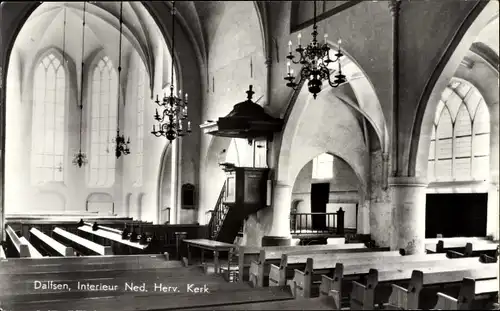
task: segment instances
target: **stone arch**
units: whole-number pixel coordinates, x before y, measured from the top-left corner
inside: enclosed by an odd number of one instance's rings
[[[368,75],[363,70],[359,64],[345,51],[342,52],[346,55],[342,65],[342,70],[347,79],[347,81],[355,96],[356,105],[350,103],[350,105],[360,113],[371,125],[377,135],[383,153],[388,153],[390,145],[390,136],[388,132],[387,122],[384,115],[381,104],[372,82],[368,79]],[[340,92],[336,95],[342,99],[346,100],[345,92]],[[333,47],[336,47],[331,43],[329,44]]]
[[[434,71],[427,82],[418,104],[417,110],[412,129],[408,161],[408,176],[426,176],[427,168],[427,162],[421,161],[418,155],[429,148],[427,145],[430,139],[431,134],[433,117],[441,95],[448,83],[455,73],[461,62],[466,55],[475,39],[486,25],[496,16],[498,16],[498,1],[479,1],[458,30]]]
[[[500,109],[498,88],[499,78],[499,72],[492,66],[484,61],[479,60],[474,62],[473,67],[463,63],[459,66],[454,75],[454,79],[463,80],[470,84],[477,89],[483,98],[485,103],[488,108],[490,119],[490,141],[489,164],[489,183],[484,185],[488,193],[487,214],[487,218],[486,229],[487,235],[491,235],[495,238],[498,238],[498,203],[499,165],[500,141],[499,137],[500,133],[499,126],[500,125],[499,116]],[[416,168],[422,170],[427,177],[427,161],[430,145],[430,136],[421,136],[419,143],[420,147],[416,162]],[[496,84],[496,88],[491,86]],[[425,121],[423,125],[427,126]],[[423,127],[422,131],[426,130]]]
[[[338,99],[332,91],[319,93],[317,100],[313,99],[307,90],[302,90],[287,121],[283,134],[282,144],[279,156],[277,180],[280,184],[292,185],[300,169],[310,160],[322,152],[327,152],[344,159],[352,168],[366,191],[368,173],[368,154],[360,128],[356,118],[353,113],[342,101]],[[293,145],[301,134],[315,139],[309,143],[315,146],[308,151],[302,145],[300,153],[295,151],[298,147]],[[301,120],[315,120],[314,125],[310,124],[312,128],[304,129]],[[306,116],[310,110],[316,110],[316,113],[321,112],[322,116]],[[348,153],[353,152],[361,156],[357,159]],[[331,114],[334,109],[336,113],[335,122],[328,117],[335,118]],[[331,125],[336,123],[343,124],[337,128]],[[349,122],[350,127],[341,122]],[[359,141],[353,139],[356,134]],[[333,135],[338,129],[337,135]]]
[[[106,214],[110,215],[115,213],[114,205],[114,201],[112,195],[108,193],[104,192],[92,192],[87,196],[86,203],[86,211],[91,212],[96,212],[100,214]]]
[[[497,88],[491,87],[490,83],[485,83],[485,81],[495,81],[498,85],[499,73],[490,66],[483,62],[475,62],[471,69],[463,64],[459,66],[454,75],[455,78],[463,79],[474,86],[484,98],[485,102],[488,107],[490,116],[490,139],[498,142],[492,141],[492,148],[490,154],[490,169],[493,179],[495,172],[498,181],[498,157],[499,151],[498,147],[499,125],[499,96]],[[430,135],[420,135],[419,152],[416,159],[416,169],[420,176],[427,176],[427,159],[429,150]],[[422,132],[432,131],[432,127],[433,115],[430,116],[431,122],[422,122]],[[436,108],[434,106],[434,114]]]
[[[334,96],[361,115],[368,123],[376,134],[376,138],[380,144],[382,153],[387,155],[389,152],[389,146],[390,138],[386,121],[381,105],[372,83],[362,69],[347,52],[343,49],[344,56],[341,60],[342,70],[348,82],[334,90],[327,83],[323,83],[322,91],[317,96],[323,96],[326,92],[330,93],[334,92]],[[301,116],[309,101],[312,97],[309,93],[307,87],[302,84],[291,100],[284,114],[285,126],[282,134],[280,150],[278,155],[277,176],[278,183],[283,183],[287,182],[288,178],[284,172],[289,164],[289,156],[290,142],[295,135],[295,130],[301,120]],[[387,175],[388,168],[386,164],[381,171],[382,175]],[[334,51],[337,47],[337,45],[330,42],[328,43]],[[366,182],[362,182],[364,188],[366,188]]]
[[[492,182],[498,183],[499,177],[499,161],[500,145],[499,140],[500,132],[499,128],[500,124],[499,110],[500,106],[499,102],[500,100],[498,90],[499,73],[497,70],[493,70],[492,67],[484,63],[476,62],[472,68],[470,68],[463,66],[459,66],[454,76],[457,78],[462,79],[473,85],[483,97],[488,108],[490,117],[490,177]],[[495,81],[497,88],[493,87],[488,81]]]
[[[255,11],[258,17],[261,35],[263,44],[262,45],[263,50],[263,54],[266,58],[269,54],[271,49],[269,41],[269,26],[267,18],[267,7],[265,2],[255,1],[253,1],[254,5]]]

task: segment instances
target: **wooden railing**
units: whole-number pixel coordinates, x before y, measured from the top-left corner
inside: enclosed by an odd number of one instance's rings
[[[209,235],[211,239],[215,239],[217,236],[221,227],[228,210],[228,208],[223,202],[225,194],[226,186],[226,181],[224,184],[220,192],[219,197],[216,204],[214,209],[207,212],[210,213],[210,220],[208,225]]]
[[[333,213],[290,213],[290,227],[292,235],[297,234],[320,233],[329,233],[344,234],[344,212],[341,207],[337,212]]]

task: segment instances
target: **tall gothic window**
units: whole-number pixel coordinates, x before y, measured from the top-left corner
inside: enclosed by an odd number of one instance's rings
[[[320,155],[313,159],[313,163],[312,176],[313,179],[329,179],[333,178],[333,163],[334,159],[333,155],[327,154],[329,153],[325,153]]]
[[[105,56],[97,62],[97,64],[93,69],[91,79],[91,108],[90,121],[91,125],[90,150],[89,177],[88,181],[90,186],[97,187],[108,187],[112,186],[115,180],[115,156],[113,140],[116,135],[117,124],[118,92],[118,81],[117,74],[109,58]]]
[[[144,64],[140,60],[140,64],[137,69],[137,76],[138,78],[136,92],[137,105],[136,130],[136,137],[137,139],[135,148],[136,150],[136,177],[135,186],[142,186],[143,172],[143,161],[144,155],[143,151],[144,147],[144,96],[146,83],[145,70]]]
[[[463,181],[472,180],[487,180],[489,175],[490,123],[488,109],[483,98],[477,89],[465,81],[453,79],[442,95],[436,111],[432,132],[428,162],[428,180],[444,181],[459,180]]]
[[[33,95],[32,143],[32,166],[31,177],[33,184],[39,184],[49,182],[63,182],[64,154],[65,113],[66,93],[66,74],[65,69],[61,61],[54,54],[50,54],[41,60],[35,70],[34,76]]]

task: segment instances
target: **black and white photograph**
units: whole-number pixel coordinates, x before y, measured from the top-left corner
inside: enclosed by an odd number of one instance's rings
[[[499,0],[416,0],[180,1],[0,1],[0,311],[304,310],[499,310],[500,172]]]

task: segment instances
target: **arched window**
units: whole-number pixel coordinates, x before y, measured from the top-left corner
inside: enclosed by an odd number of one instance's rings
[[[144,155],[143,151],[144,145],[144,100],[146,82],[145,69],[144,65],[141,60],[137,70],[137,78],[136,99],[137,107],[136,114],[137,112],[136,123],[136,137],[137,139],[135,148],[136,150],[136,177],[135,186],[142,186],[143,178],[143,161]]]
[[[34,73],[33,96],[32,142],[32,162],[31,179],[34,184],[39,184],[49,182],[63,182],[64,154],[65,114],[66,92],[66,73],[62,62],[52,53],[43,58],[36,68]]]
[[[313,163],[312,178],[315,179],[329,179],[333,178],[333,165],[334,157],[329,154],[325,153],[320,155],[313,159]]]
[[[92,71],[90,91],[91,91],[91,111],[90,118],[91,128],[90,147],[89,180],[89,186],[96,187],[107,187],[112,186],[115,180],[115,157],[113,141],[116,135],[117,119],[118,81],[116,72],[109,57],[105,56],[97,62]]]
[[[449,180],[459,180],[464,181],[476,179],[487,180],[489,168],[489,114],[485,102],[478,90],[470,84],[461,80],[453,79],[442,95],[436,111],[432,133],[428,161],[428,180],[444,181]]]

